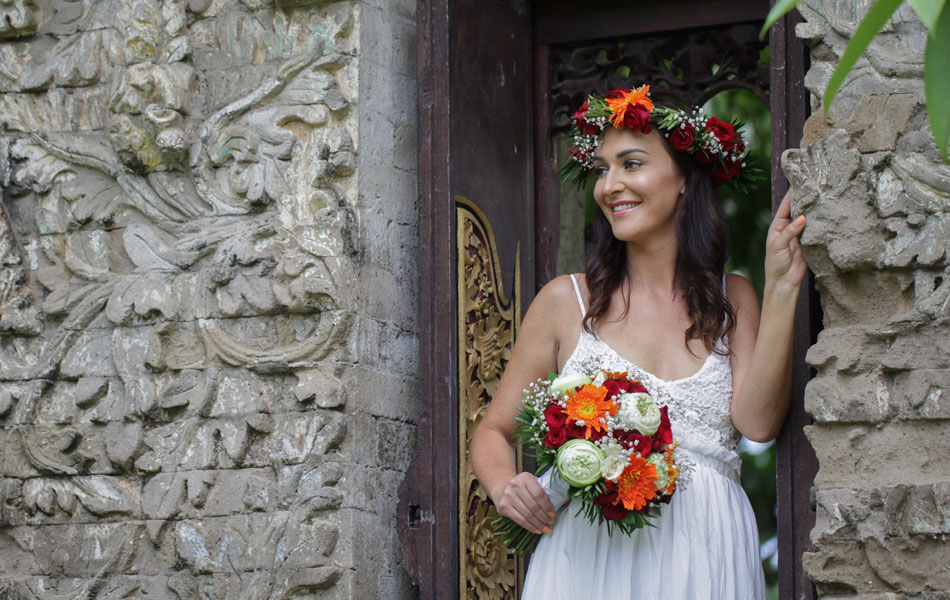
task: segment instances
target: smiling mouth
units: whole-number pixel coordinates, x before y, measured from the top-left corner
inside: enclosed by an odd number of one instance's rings
[[[631,202],[627,203],[622,203],[610,206],[612,212],[617,213],[632,209],[640,205],[642,202]]]

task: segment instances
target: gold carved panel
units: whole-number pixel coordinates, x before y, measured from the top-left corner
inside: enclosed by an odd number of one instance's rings
[[[460,598],[475,600],[519,599],[524,573],[524,559],[512,555],[493,533],[491,523],[498,515],[486,491],[481,488],[472,471],[469,450],[472,435],[496,390],[509,357],[520,321],[520,262],[516,251],[513,290],[507,298],[504,293],[493,231],[484,214],[472,201],[456,196],[457,220],[459,364],[459,422]],[[522,469],[522,454],[519,448],[516,457],[518,469]]]

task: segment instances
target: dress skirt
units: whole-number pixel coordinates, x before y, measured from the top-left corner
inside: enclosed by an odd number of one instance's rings
[[[759,554],[758,534],[754,514],[745,492],[734,478],[726,477],[710,466],[696,463],[687,487],[675,493],[670,504],[663,506],[659,517],[652,522],[656,527],[645,527],[628,536],[617,530],[609,537],[606,525],[590,524],[583,514],[578,514],[579,501],[573,500],[558,511],[551,536],[545,534],[531,557],[522,600],[647,600],[670,599],[695,600],[761,600],[765,598],[765,584]]]

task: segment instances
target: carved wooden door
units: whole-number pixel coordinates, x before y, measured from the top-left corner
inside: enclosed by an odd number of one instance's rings
[[[523,567],[490,537],[488,523],[492,513],[467,464],[467,441],[499,379],[523,309],[540,286],[555,276],[559,223],[556,135],[587,90],[604,91],[639,81],[664,82],[653,93],[689,104],[700,104],[723,88],[750,88],[772,107],[773,153],[798,143],[807,105],[803,87],[804,51],[791,32],[793,23],[785,19],[771,31],[771,67],[758,68],[758,29],[769,7],[769,0],[668,0],[662,4],[606,0],[596,6],[563,0],[419,0],[420,283],[419,318],[420,370],[419,453],[400,491],[399,527],[409,570],[420,587],[420,599],[519,597]],[[796,401],[779,445],[781,598],[812,598],[813,592],[799,565],[815,515],[808,505],[808,491],[817,465],[800,429],[807,419],[800,404],[807,373],[802,356],[816,333],[817,300],[804,294],[796,343]],[[785,193],[779,183],[773,190],[775,202]],[[773,165],[773,180],[784,181],[777,165]]]
[[[410,572],[419,585],[421,599],[473,598],[498,600],[518,597],[519,565],[491,535],[493,512],[468,465],[468,441],[501,377],[522,311],[534,294],[533,90],[530,18],[513,3],[494,0],[421,0],[417,6],[419,38],[420,248],[420,295],[419,304],[420,382],[419,452],[400,493],[400,532]]]

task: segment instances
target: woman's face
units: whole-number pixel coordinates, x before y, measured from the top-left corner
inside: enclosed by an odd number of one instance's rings
[[[595,200],[605,215],[615,237],[622,241],[643,243],[675,241],[675,216],[679,201],[685,191],[685,178],[678,173],[658,131],[654,128],[649,134],[608,127],[602,141],[593,158],[593,173],[597,179],[594,191]]]

